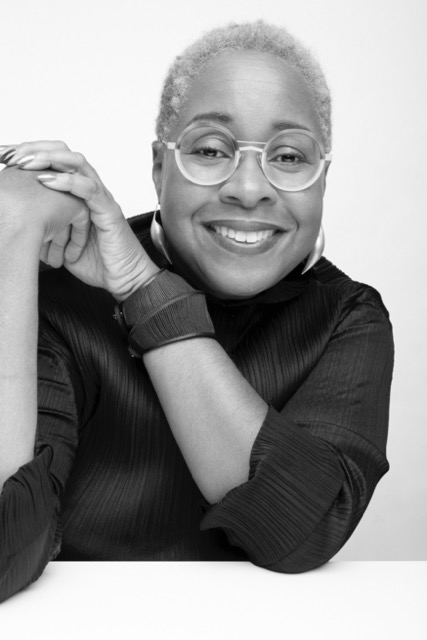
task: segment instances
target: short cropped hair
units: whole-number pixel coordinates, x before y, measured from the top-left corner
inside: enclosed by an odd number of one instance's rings
[[[283,27],[268,24],[261,20],[255,22],[241,23],[232,23],[209,31],[191,45],[179,56],[175,59],[168,72],[162,90],[159,114],[157,119],[156,132],[159,140],[168,140],[171,130],[176,122],[191,85],[206,65],[214,58],[228,51],[255,51],[272,54],[284,60],[302,76],[312,96],[314,108],[319,119],[325,152],[329,152],[331,147],[331,99],[330,92],[320,65],[307,48],[296,39]]]

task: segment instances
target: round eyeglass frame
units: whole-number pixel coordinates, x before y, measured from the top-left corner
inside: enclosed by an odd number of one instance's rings
[[[268,140],[264,142],[237,140],[229,129],[219,124],[208,121],[198,121],[191,124],[184,129],[179,136],[176,142],[161,141],[169,150],[173,150],[176,162],[183,176],[193,183],[202,186],[214,186],[227,181],[236,171],[242,159],[242,152],[247,151],[253,151],[257,152],[257,160],[266,179],[276,188],[282,191],[291,192],[297,192],[302,191],[308,188],[318,180],[324,169],[326,163],[332,161],[332,153],[324,153],[320,144],[315,136],[310,132],[304,129],[295,128],[282,130],[275,134]],[[196,128],[207,127],[207,126],[218,129],[229,137],[233,144],[235,153],[234,160],[226,177],[209,182],[196,180],[186,169],[181,159],[180,148],[181,143],[185,135],[190,131]],[[295,133],[302,134],[312,139],[318,148],[320,156],[319,166],[313,176],[305,183],[301,186],[292,188],[284,187],[269,177],[267,168],[266,151],[274,139],[284,133]]]

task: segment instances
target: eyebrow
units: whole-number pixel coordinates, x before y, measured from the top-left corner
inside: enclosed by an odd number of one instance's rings
[[[210,111],[212,112],[201,113],[194,116],[191,120],[186,123],[186,127],[195,122],[208,120],[209,121],[215,121],[219,122],[223,124],[229,124],[233,120],[231,116],[225,113],[216,111]]]
[[[272,128],[279,131],[287,129],[299,129],[303,130],[310,131],[310,128],[300,123],[293,121],[283,120],[279,120],[281,121],[275,121],[273,124]]]
[[[186,127],[195,122],[204,121],[211,121],[218,122],[222,124],[229,124],[233,122],[233,117],[226,113],[215,111],[211,111],[209,112],[201,113],[194,116],[190,121],[186,123]],[[298,122],[286,120],[273,121],[272,128],[275,131],[280,131],[288,129],[300,129],[310,131],[310,128]]]

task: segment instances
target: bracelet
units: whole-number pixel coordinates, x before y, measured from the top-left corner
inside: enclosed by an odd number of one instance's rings
[[[215,337],[214,327],[208,312],[204,293],[194,289],[180,276],[163,269],[145,285],[141,287],[123,302],[115,307],[115,318],[128,335],[129,349],[132,356],[141,357],[149,351],[171,343],[197,337]]]

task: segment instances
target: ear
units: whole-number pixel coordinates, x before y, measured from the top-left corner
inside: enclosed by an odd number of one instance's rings
[[[325,168],[323,174],[323,194],[325,193],[326,187],[326,180],[327,174],[331,164],[331,161],[327,161],[325,165]]]
[[[160,201],[163,174],[164,148],[164,144],[159,141],[154,141],[152,144],[152,153],[153,161],[152,172],[152,176],[159,203]]]

